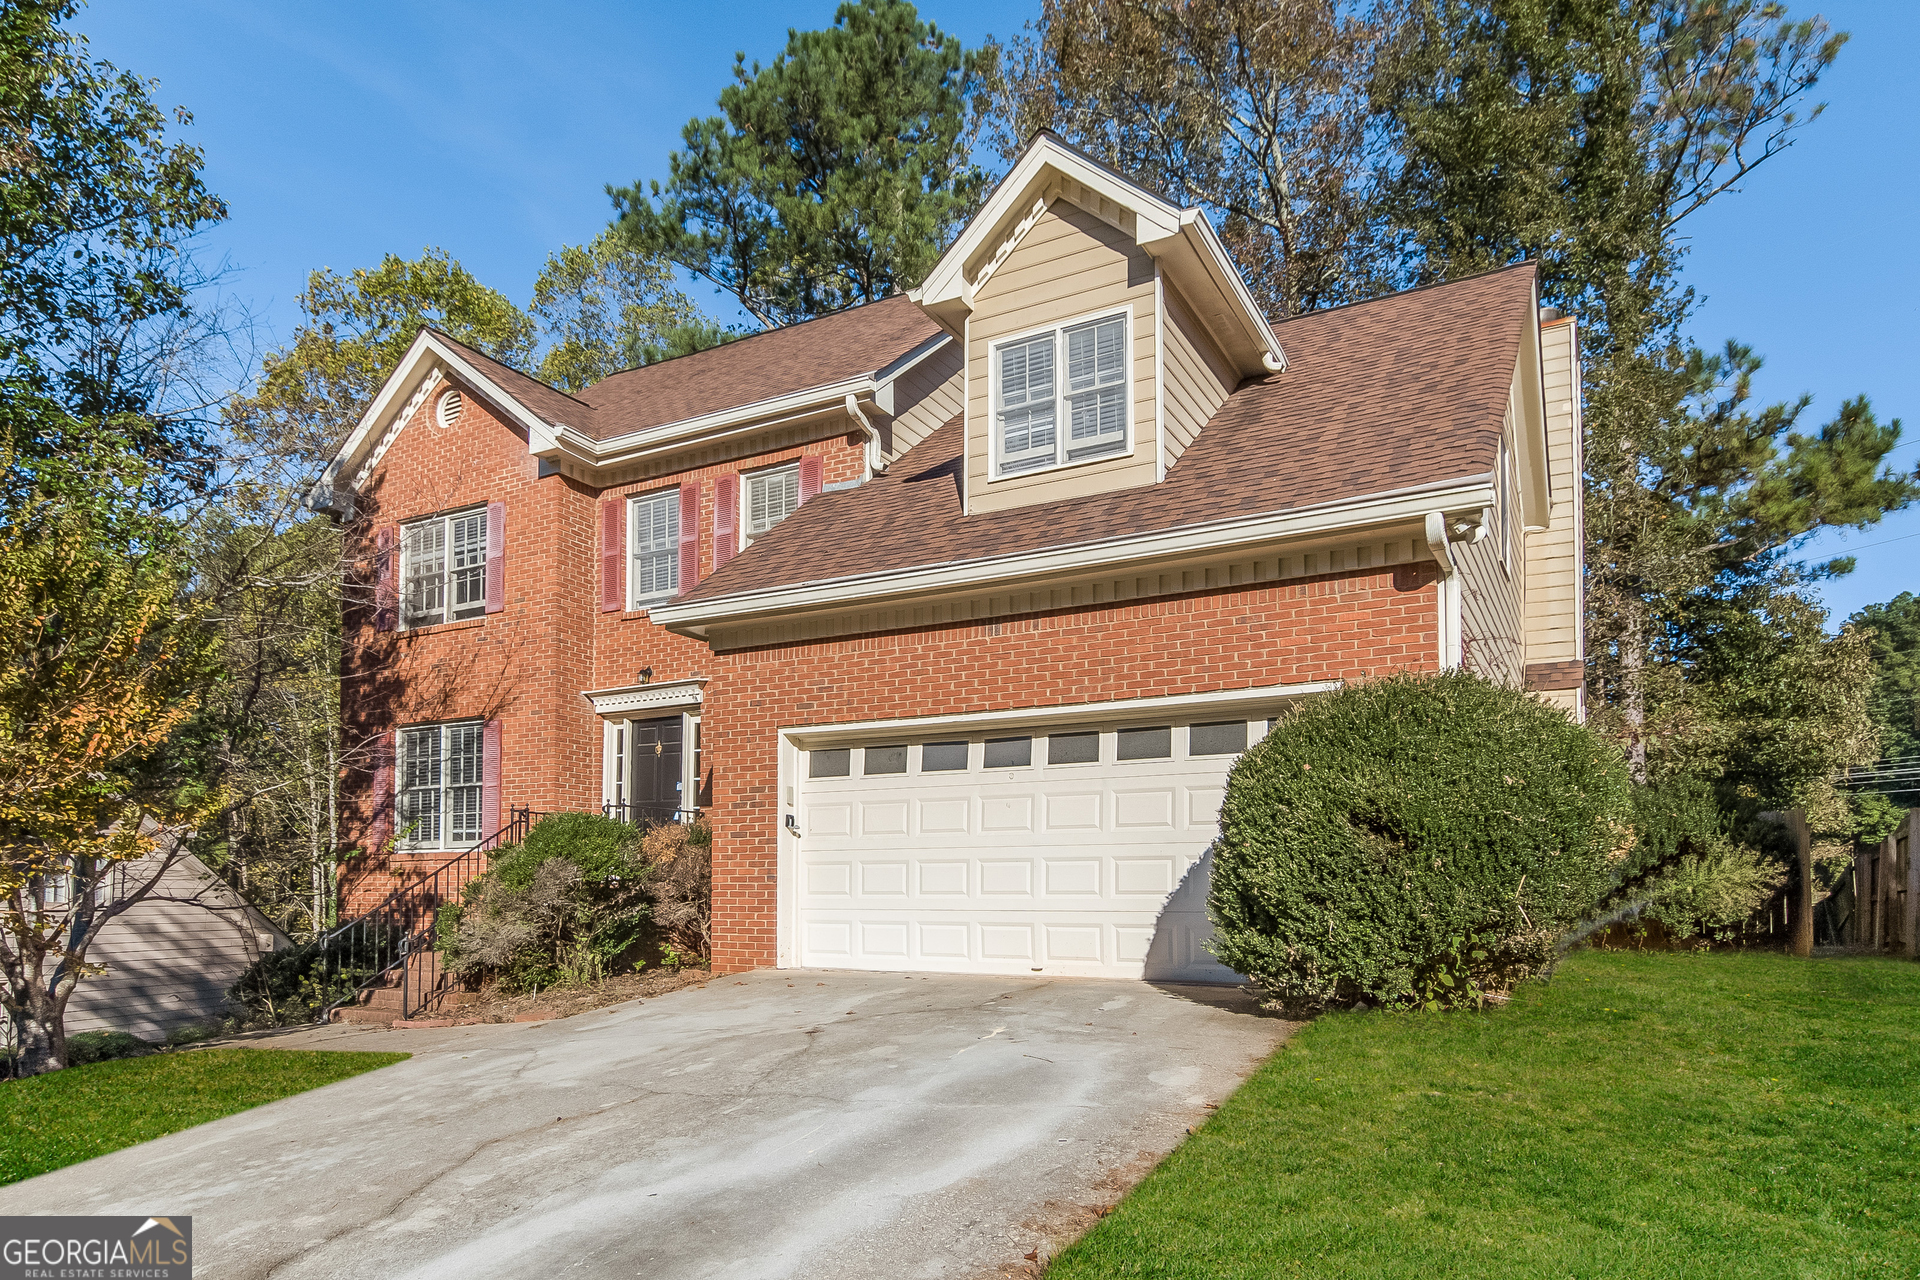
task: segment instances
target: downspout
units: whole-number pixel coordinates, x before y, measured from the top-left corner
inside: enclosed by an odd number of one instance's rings
[[[1439,597],[1439,646],[1438,663],[1442,671],[1459,667],[1461,660],[1460,578],[1448,537],[1446,516],[1440,512],[1428,512],[1424,521],[1426,542],[1440,568]]]
[[[878,430],[864,412],[854,394],[850,393],[845,398],[844,404],[849,417],[853,419],[865,433],[866,439],[865,445],[866,479],[885,472],[888,464],[883,451],[881,439]]]

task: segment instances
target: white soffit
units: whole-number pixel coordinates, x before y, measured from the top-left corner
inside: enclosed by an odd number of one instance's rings
[[[584,693],[599,716],[625,718],[637,712],[660,711],[698,707],[703,703],[705,676],[686,680],[654,683]]]
[[[1202,212],[1197,209],[1180,209],[1070,147],[1051,134],[1039,133],[981,210],[941,258],[920,288],[909,296],[949,332],[958,334],[973,305],[974,291],[996,263],[989,261],[975,280],[968,277],[966,267],[991,245],[1006,245],[1035,220],[1044,203],[1044,189],[1057,177],[1076,183],[1131,214],[1133,240],[1155,258],[1200,314],[1245,375],[1284,369],[1285,355],[1265,318]]]

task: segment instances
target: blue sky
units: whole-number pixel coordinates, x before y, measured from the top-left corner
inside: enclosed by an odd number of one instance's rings
[[[687,118],[710,111],[737,49],[764,60],[780,50],[788,28],[827,25],[834,3],[623,4],[600,0],[537,4],[433,0],[264,4],[234,0],[93,0],[76,21],[101,56],[160,81],[159,101],[195,112],[190,137],[207,151],[209,183],[230,201],[232,218],[206,241],[233,269],[228,288],[253,308],[269,336],[285,337],[298,319],[294,300],[311,268],[350,269],[438,244],[522,304],[547,253],[594,236],[610,214],[603,186],[659,176]],[[1702,297],[1693,334],[1710,347],[1737,336],[1768,358],[1757,388],[1768,399],[1814,394],[1808,428],[1830,418],[1843,397],[1866,391],[1880,416],[1906,418],[1912,439],[1894,457],[1909,470],[1920,460],[1920,248],[1911,211],[1920,200],[1920,86],[1910,69],[1920,45],[1920,6],[1901,0],[1839,0],[1814,9],[1854,37],[1822,88],[1829,107],[1791,149],[1685,227],[1692,243],[1685,276]],[[1819,539],[1812,556],[1858,551],[1860,570],[1820,590],[1835,619],[1920,583],[1920,509],[1858,534]],[[922,5],[922,12],[969,43],[1017,30],[1038,4],[993,1]]]

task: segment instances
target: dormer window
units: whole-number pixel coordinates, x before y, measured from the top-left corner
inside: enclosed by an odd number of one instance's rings
[[[1127,316],[1121,313],[1001,342],[993,347],[995,417],[996,479],[1128,452]]]

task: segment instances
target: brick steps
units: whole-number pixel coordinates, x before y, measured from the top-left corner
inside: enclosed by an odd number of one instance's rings
[[[409,1025],[403,1017],[403,996],[411,995],[416,1004],[414,1026],[427,1019],[440,1026],[440,1017],[445,1011],[472,1003],[478,999],[478,994],[453,987],[451,979],[440,970],[437,952],[422,952],[409,959],[406,988],[403,992],[401,973],[391,973],[380,983],[361,992],[355,1003],[332,1010],[332,1022],[368,1025]],[[428,992],[425,1009],[418,1008],[422,992]]]

